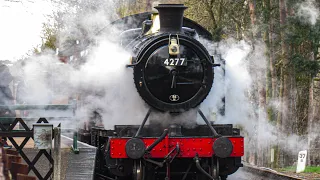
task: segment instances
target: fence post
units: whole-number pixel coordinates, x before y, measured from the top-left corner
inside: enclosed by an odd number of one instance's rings
[[[75,130],[73,138],[73,142],[72,149],[75,154],[79,154],[78,143],[77,145],[78,141],[78,135],[76,131]]]
[[[59,126],[54,128],[54,180],[60,180],[60,179],[61,173],[60,175],[61,169],[61,127]]]

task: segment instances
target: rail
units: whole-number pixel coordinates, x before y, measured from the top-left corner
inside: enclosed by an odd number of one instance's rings
[[[244,164],[243,169],[243,170],[253,174],[258,175],[264,177],[266,177],[270,179],[274,179],[289,180],[305,180],[299,177],[295,177],[284,174],[271,169],[270,168],[260,167],[253,166],[246,163],[242,163]]]

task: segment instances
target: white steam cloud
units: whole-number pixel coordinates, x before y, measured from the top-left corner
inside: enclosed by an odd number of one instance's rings
[[[230,39],[220,42],[218,47],[203,40],[202,41],[212,54],[218,49],[226,63],[226,73],[224,78],[222,67],[215,67],[215,77],[212,89],[208,97],[201,106],[206,116],[216,121],[217,124],[233,124],[241,128],[242,133],[245,137],[246,147],[246,151],[251,151],[258,148],[267,149],[275,145],[285,148],[288,153],[296,153],[307,148],[307,141],[301,137],[294,134],[288,135],[279,131],[277,127],[268,120],[265,108],[271,107],[274,109],[282,109],[279,105],[279,100],[272,100],[270,104],[266,104],[267,107],[260,107],[259,102],[259,96],[258,89],[265,86],[267,65],[266,48],[264,42],[256,42],[253,46],[244,41],[238,41]],[[223,105],[221,99],[225,96],[226,98],[225,116],[221,116],[218,112]],[[198,122],[202,121],[198,117]]]
[[[74,56],[72,60],[67,64],[59,63],[58,57],[54,55],[54,52],[45,52],[38,56],[33,56],[21,62],[17,62],[11,69],[12,73],[20,83],[17,94],[20,94],[18,103],[33,104],[56,104],[56,102],[63,104],[70,103],[72,99],[80,99],[76,114],[76,122],[69,123],[63,123],[62,128],[76,128],[91,119],[101,121],[96,123],[102,125],[107,129],[111,129],[116,124],[140,124],[147,112],[145,104],[138,94],[133,81],[133,72],[131,68],[126,68],[125,65],[129,63],[130,57],[130,53],[125,51],[119,46],[113,33],[118,30],[109,28],[104,29],[104,33],[99,34],[100,30],[109,25],[111,21],[115,20],[115,3],[108,1],[97,7],[93,10],[83,11],[83,14],[77,15],[72,11],[61,15],[60,23],[65,25],[60,29],[59,38],[59,42],[64,42],[69,39],[78,38],[76,44],[60,44],[66,49],[77,52],[77,43],[80,46],[85,38],[94,40],[95,44],[85,48],[89,52],[85,61],[79,62],[82,55],[86,56],[87,52],[81,52],[78,57]],[[40,115],[44,116],[57,117],[62,112],[52,111],[29,111],[34,116]],[[75,67],[73,64],[82,64]]]
[[[297,15],[305,21],[313,25],[315,25],[318,19],[319,19],[320,11],[316,6],[316,1],[314,0],[308,0],[304,2],[300,4],[299,3],[298,13]]]
[[[93,109],[100,109],[100,112],[105,128],[111,128],[116,124],[140,124],[134,122],[139,122],[143,120],[143,116],[147,111],[134,86],[132,69],[125,68],[125,65],[129,63],[129,59],[130,55],[115,44],[108,42],[103,42],[94,50],[93,55],[90,57],[88,62],[72,75],[71,81],[77,89],[81,89],[81,92],[90,92],[86,98],[86,103],[82,108],[87,111],[84,115],[84,119],[90,119],[87,117]]]
[[[21,72],[21,79],[25,84],[24,94],[19,100],[28,104],[49,104],[61,98],[75,97],[80,94],[81,104],[76,113],[78,121],[86,121],[93,117],[93,111],[98,112],[101,116],[104,126],[109,129],[116,124],[139,124],[147,110],[143,102],[139,96],[134,86],[132,69],[124,67],[129,61],[130,55],[116,44],[106,41],[102,41],[98,46],[91,49],[91,53],[88,57],[87,62],[78,68],[71,67],[73,65],[60,63],[56,56],[48,55],[44,55],[33,57],[27,60]]]

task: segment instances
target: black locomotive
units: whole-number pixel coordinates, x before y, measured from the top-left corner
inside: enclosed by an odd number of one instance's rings
[[[229,124],[225,125],[214,124],[208,121],[199,108],[199,104],[206,98],[211,89],[214,77],[214,67],[219,66],[201,43],[197,39],[198,35],[210,39],[210,33],[193,21],[183,17],[183,13],[186,8],[183,4],[161,4],[155,7],[159,13],[146,13],[124,18],[113,24],[119,24],[133,22],[129,19],[135,18],[135,23],[125,26],[129,28],[121,33],[122,43],[126,49],[132,52],[131,64],[127,64],[127,68],[133,68],[135,85],[139,94],[151,108],[140,125],[115,125],[114,130],[106,130],[99,128],[91,128],[91,136],[90,143],[98,148],[98,154],[96,164],[96,179],[149,180],[161,179],[170,180],[182,179],[183,180],[226,179],[228,175],[233,173],[242,166],[241,161],[244,151],[244,139],[240,135],[240,131]],[[193,127],[185,127],[173,120],[185,113],[198,114],[204,119],[204,125],[197,125]],[[150,118],[153,113],[166,113],[170,115],[162,120],[167,122],[166,126]],[[146,125],[148,118],[150,123]]]

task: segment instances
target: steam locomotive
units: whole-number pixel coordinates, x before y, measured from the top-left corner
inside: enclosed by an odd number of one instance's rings
[[[133,68],[134,83],[140,96],[150,107],[140,125],[115,125],[113,130],[91,127],[90,138],[86,140],[99,149],[96,161],[96,179],[123,180],[148,180],[163,179],[167,180],[174,179],[190,180],[219,179],[223,180],[236,171],[242,166],[241,158],[244,154],[244,139],[240,134],[240,130],[235,128],[230,124],[218,125],[209,121],[198,107],[211,91],[214,75],[214,69],[220,65],[215,63],[213,57],[197,39],[199,37],[210,38],[211,34],[198,24],[182,16],[186,7],[182,4],[159,4],[156,8],[159,13],[144,13],[124,18],[113,24],[129,24],[120,36],[123,46],[132,53],[131,64],[127,64],[127,68]],[[204,123],[191,127],[187,127],[173,120],[185,113],[190,113],[191,116],[199,114]],[[169,113],[163,121],[169,122],[165,125],[153,120],[152,114]],[[133,17],[135,22],[130,24]],[[145,124],[149,119],[149,125]]]

